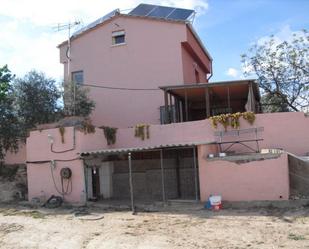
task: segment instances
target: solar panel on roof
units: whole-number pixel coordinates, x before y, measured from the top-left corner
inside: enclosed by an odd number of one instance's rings
[[[152,10],[147,16],[162,18],[166,18],[174,9],[174,8],[159,6],[158,6]]]
[[[180,9],[178,8],[176,9],[166,18],[170,19],[181,20],[185,20],[189,18],[194,12],[194,10],[184,9]]]
[[[140,4],[130,12],[127,14],[132,15],[141,16],[145,16],[156,7],[157,7],[156,5],[144,4]]]
[[[163,18],[171,20],[179,20],[184,21],[188,19],[194,12],[194,10],[184,9],[169,7],[161,6],[146,4],[140,4],[134,9],[130,12],[129,11],[128,15],[141,16],[146,16],[159,18]]]

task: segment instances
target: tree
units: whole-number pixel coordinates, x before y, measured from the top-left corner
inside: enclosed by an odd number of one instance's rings
[[[247,76],[253,73],[258,76],[259,85],[263,91],[267,95],[264,99],[268,101],[276,101],[288,107],[288,110],[299,111],[303,108],[309,105],[309,36],[307,31],[303,30],[302,32],[294,33],[291,40],[287,41],[280,41],[273,36],[261,44],[257,44],[250,48],[248,54],[242,55],[242,61],[246,69],[245,73]]]
[[[85,117],[89,116],[95,107],[95,102],[93,101],[88,97],[89,89],[84,87],[80,84],[76,84],[72,82],[67,82],[65,83],[64,84],[64,92],[63,96],[64,102],[64,112],[66,116],[80,116]]]
[[[268,94],[264,94],[261,99],[261,103],[263,112],[269,113],[276,112],[289,112],[289,109],[287,104],[282,102],[282,100],[276,96],[272,96]]]
[[[18,139],[20,135],[19,130],[18,120],[15,112],[13,108],[13,98],[11,90],[11,82],[14,76],[11,73],[6,65],[0,68],[0,161],[2,161],[5,155],[5,152],[9,150],[18,150]]]
[[[44,73],[33,70],[28,73],[22,78],[17,78],[14,82],[15,107],[21,123],[24,132],[34,127],[38,124],[48,123],[56,121],[57,117],[61,110],[61,108],[59,105],[59,101],[61,94],[58,88],[54,79],[46,77]]]
[[[4,100],[7,96],[10,86],[10,82],[13,76],[12,75],[7,65],[5,65],[1,68],[0,69],[0,100]]]

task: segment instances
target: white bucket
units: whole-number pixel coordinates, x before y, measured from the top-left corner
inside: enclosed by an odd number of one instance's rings
[[[222,201],[222,200],[221,196],[213,196],[209,197],[210,204],[213,206],[220,205]]]

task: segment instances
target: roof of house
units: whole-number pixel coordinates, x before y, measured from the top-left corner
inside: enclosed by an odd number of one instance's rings
[[[140,147],[122,148],[107,148],[99,150],[91,151],[84,151],[79,154],[82,156],[87,156],[99,154],[118,154],[132,152],[137,152],[152,151],[170,148],[182,148],[193,147],[199,145],[214,144],[217,142],[214,140],[212,141],[192,142],[173,143],[169,144],[161,144],[157,145]]]
[[[254,92],[255,95],[258,100],[260,100],[260,93],[258,84],[256,80],[254,79],[246,79],[244,80],[225,81],[217,82],[202,83],[186,84],[176,85],[164,86],[158,87],[162,90],[180,97],[186,97],[184,96],[190,97],[190,93],[194,97],[198,96],[204,98],[205,93],[204,92],[205,88],[208,88],[217,89],[217,90],[222,87],[226,87],[230,88],[231,92],[233,89],[235,93],[246,95],[247,93],[247,85],[252,84]]]
[[[137,6],[137,7],[127,14],[122,14],[118,8],[100,18],[77,31],[70,37],[71,41],[89,32],[94,29],[95,29],[112,20],[121,16],[128,17],[145,19],[149,19],[173,23],[181,23],[185,24],[192,33],[195,38],[201,47],[203,51],[208,57],[211,61],[212,58],[194,29],[189,19],[191,17],[196,14],[194,10],[174,8],[162,6],[152,5],[141,4]],[[182,19],[172,18],[168,18],[160,16],[142,15],[137,15],[134,11],[142,5],[172,9],[180,11],[179,10],[187,11],[187,13]],[[58,48],[68,43],[67,40],[57,45]],[[188,11],[192,11],[191,12],[190,16]],[[173,11],[170,12],[173,13]],[[188,18],[183,18],[186,17]]]

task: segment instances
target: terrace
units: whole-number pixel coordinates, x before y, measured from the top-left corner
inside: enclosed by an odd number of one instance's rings
[[[259,89],[257,83],[253,80],[242,80],[240,81],[232,81],[196,84],[189,84],[169,86],[164,86],[160,87],[164,92],[164,106],[161,110],[161,123],[163,124],[202,120],[220,114],[241,112],[250,111],[258,114],[261,110]]]

